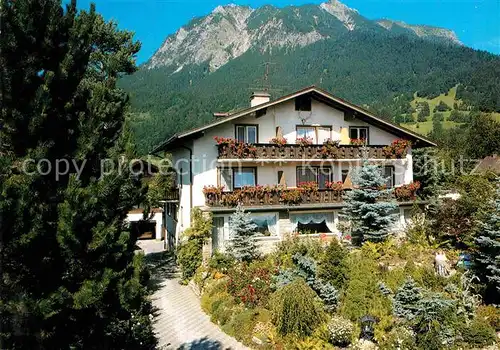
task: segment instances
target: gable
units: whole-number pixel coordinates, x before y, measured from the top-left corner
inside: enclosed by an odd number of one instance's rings
[[[352,104],[315,87],[310,87],[297,92],[263,104],[240,111],[226,117],[221,118],[206,126],[175,135],[151,152],[154,153],[174,147],[183,139],[200,137],[211,129],[220,127],[225,124],[231,125],[252,123],[259,124],[259,142],[266,143],[276,135],[276,126],[287,125],[287,130],[291,130],[291,125],[306,125],[310,124],[329,125],[337,125],[347,127],[359,125],[365,125],[376,131],[377,139],[404,138],[412,141],[415,147],[421,147],[436,146],[436,144],[422,136],[379,118],[358,106]],[[304,106],[304,102],[295,104],[298,96],[302,102],[306,96],[312,98],[311,111],[304,110],[296,111],[296,105]],[[377,144],[376,139],[371,139],[370,144]],[[381,145],[389,142],[380,142]],[[338,121],[340,117],[344,122]],[[234,137],[234,135],[224,137]],[[227,125],[222,128],[226,129]]]

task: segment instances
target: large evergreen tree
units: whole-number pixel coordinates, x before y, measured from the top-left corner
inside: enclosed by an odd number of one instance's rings
[[[251,219],[248,213],[246,213],[241,205],[238,205],[235,212],[230,216],[230,229],[232,234],[232,238],[229,249],[230,254],[240,261],[250,261],[259,256],[257,244],[254,238],[258,233],[256,224]]]
[[[500,180],[497,184],[496,198],[494,204],[493,211],[487,215],[486,219],[481,225],[478,236],[475,241],[477,250],[476,261],[478,270],[478,274],[482,277],[484,282],[489,286],[489,295],[496,295],[497,297],[491,299],[498,301],[498,295],[500,295]]]
[[[0,144],[0,254],[1,258],[0,347],[13,349],[149,349],[156,346],[150,319],[151,308],[144,285],[146,281],[140,255],[134,254],[135,238],[128,233],[123,223],[127,212],[143,195],[139,181],[130,175],[127,162],[117,163],[119,158],[132,155],[133,148],[123,131],[124,117],[128,100],[127,94],[116,88],[116,81],[121,75],[131,73],[136,69],[134,57],[141,45],[133,41],[131,33],[118,31],[114,23],[106,22],[91,7],[90,11],[78,11],[74,1],[64,7],[56,0],[2,0],[0,41],[1,97]],[[105,173],[101,168],[103,162],[108,165]]]
[[[352,238],[354,242],[359,243],[366,241],[372,241],[376,242],[383,241],[389,235],[390,227],[395,221],[397,215],[394,213],[398,206],[395,202],[390,200],[392,189],[384,189],[387,180],[382,176],[380,166],[371,164],[366,160],[364,160],[363,166],[357,169],[353,177],[353,182],[354,188],[347,193],[345,197],[345,206],[343,210],[343,214],[351,223],[351,228]]]

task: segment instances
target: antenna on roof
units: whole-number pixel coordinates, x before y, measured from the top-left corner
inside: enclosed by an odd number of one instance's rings
[[[274,88],[272,87],[270,79],[270,66],[273,65],[277,65],[277,63],[268,61],[266,61],[259,66],[264,67],[264,71],[263,75],[261,79],[257,79],[256,81],[259,85],[256,87],[250,87],[250,90],[255,91],[259,91],[269,93],[272,91],[276,92],[280,92],[283,91],[283,88],[288,88],[288,86],[282,86]]]

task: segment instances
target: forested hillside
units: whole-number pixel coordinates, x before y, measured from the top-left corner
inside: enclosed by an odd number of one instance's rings
[[[222,112],[248,106],[248,99],[252,91],[263,86],[264,62],[271,62],[269,80],[273,99],[312,84],[322,87],[340,97],[372,109],[384,117],[395,119],[413,98],[415,93],[422,97],[433,98],[457,85],[457,97],[465,106],[483,111],[500,111],[500,57],[451,43],[411,36],[401,32],[375,30],[368,23],[359,21],[358,30],[337,31],[338,35],[325,38],[301,47],[279,46],[271,49],[251,48],[214,70],[212,61],[178,66],[180,62],[158,68],[144,67],[133,76],[122,79],[121,86],[131,93],[133,108],[132,123],[141,151],[146,152],[163,140],[176,132],[211,121],[213,112]],[[405,103],[395,103],[395,97]]]

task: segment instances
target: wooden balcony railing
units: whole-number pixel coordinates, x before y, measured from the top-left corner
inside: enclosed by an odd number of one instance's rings
[[[165,194],[165,200],[170,201],[179,201],[180,196],[179,191],[177,188],[171,188],[173,189],[168,189]]]
[[[285,190],[266,193],[258,195],[246,193],[242,191],[224,192],[220,194],[205,194],[206,205],[212,207],[235,207],[239,202],[244,206],[258,206],[281,205],[321,204],[322,203],[338,203],[342,202],[342,191],[336,191],[325,189],[321,189],[314,192],[307,192],[296,189],[285,189]]]
[[[267,159],[360,159],[364,156],[363,151],[367,152],[366,157],[370,159],[384,159],[397,158],[394,156],[387,156],[383,151],[385,146],[367,146],[365,147],[353,145],[342,145],[335,147],[326,147],[323,145],[311,145],[303,146],[295,144],[287,144],[282,146],[271,144],[251,144],[244,148],[232,147],[226,144],[220,144],[218,147],[218,159],[240,159],[244,158]]]

